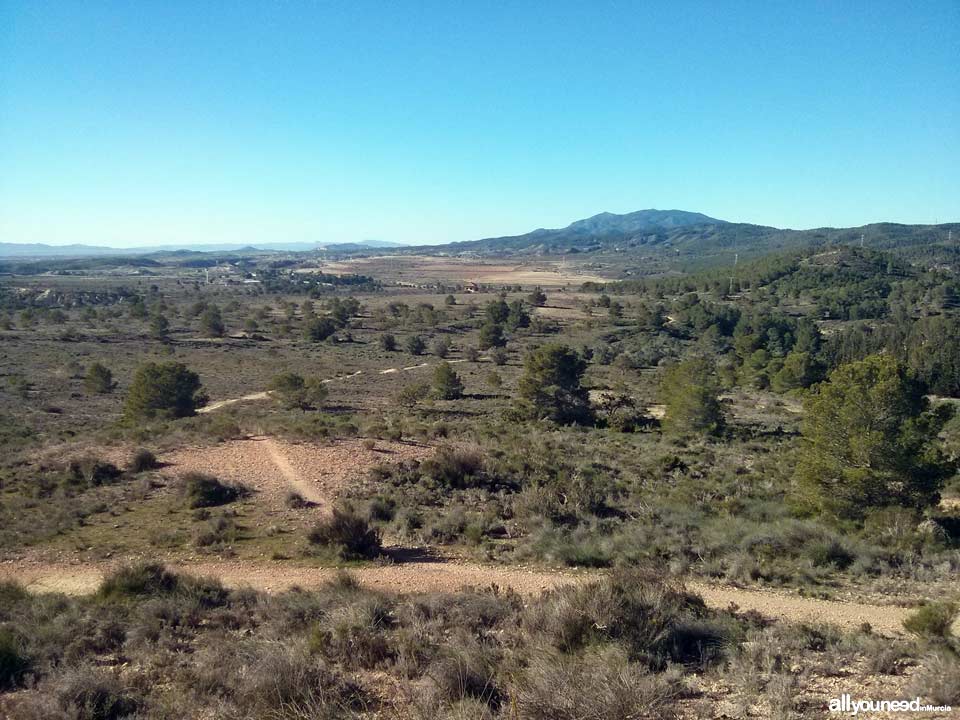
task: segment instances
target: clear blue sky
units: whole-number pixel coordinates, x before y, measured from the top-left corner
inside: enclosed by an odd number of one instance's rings
[[[650,207],[699,211],[721,218],[787,227],[846,226],[875,221],[930,222],[960,221],[960,1],[832,2],[587,2],[196,2],[185,0],[102,2],[0,0],[0,241],[129,245],[200,242],[351,241],[372,238],[417,243],[462,240],[560,226],[601,211],[624,212]]]

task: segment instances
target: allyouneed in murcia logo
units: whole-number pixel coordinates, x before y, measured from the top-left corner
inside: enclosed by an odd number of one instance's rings
[[[850,694],[843,694],[838,698],[830,699],[828,706],[829,712],[844,713],[855,716],[862,712],[952,712],[952,706],[935,706],[923,703],[919,697],[909,700],[854,700]]]

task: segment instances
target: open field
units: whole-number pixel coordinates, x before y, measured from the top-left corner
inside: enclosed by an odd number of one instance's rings
[[[527,261],[512,263],[466,258],[390,255],[359,258],[320,264],[316,269],[325,273],[340,274],[356,273],[375,276],[389,282],[418,286],[435,283],[450,285],[460,284],[541,286],[551,288],[572,286],[577,287],[585,282],[604,282],[610,278],[573,261],[557,260]],[[311,268],[301,268],[299,272],[311,272]]]

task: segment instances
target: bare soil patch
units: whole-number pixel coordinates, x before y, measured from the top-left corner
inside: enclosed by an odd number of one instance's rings
[[[380,463],[425,458],[433,452],[428,446],[406,443],[378,441],[371,450],[360,439],[340,440],[328,444],[308,443],[294,443],[269,437],[253,437],[207,446],[186,448],[165,454],[160,458],[166,465],[162,472],[168,475],[178,475],[188,472],[202,472],[226,480],[242,483],[256,492],[257,501],[273,509],[282,509],[291,490],[324,510],[329,509],[346,486]]]

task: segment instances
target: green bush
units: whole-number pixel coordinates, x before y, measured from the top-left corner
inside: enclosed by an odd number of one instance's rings
[[[461,489],[486,484],[483,475],[486,463],[481,450],[477,447],[445,446],[440,447],[432,457],[424,461],[420,467],[423,474],[431,478],[443,487]]]
[[[904,628],[916,635],[929,638],[948,638],[951,634],[951,627],[960,609],[955,602],[944,601],[929,603],[923,606],[913,613],[903,621]]]
[[[397,344],[395,336],[389,333],[385,333],[379,337],[379,342],[381,349],[388,352],[392,352],[396,350]]]
[[[161,466],[156,457],[151,451],[141,448],[136,451],[131,459],[129,469],[130,473],[139,473],[159,468]]]
[[[106,394],[111,392],[115,386],[111,371],[106,367],[97,361],[89,367],[84,378],[84,386],[88,393]]]
[[[69,464],[67,470],[67,483],[83,488],[97,487],[112,484],[118,481],[122,475],[121,470],[111,463],[94,458],[90,457],[73,460]]]
[[[201,330],[211,337],[223,337],[226,331],[220,309],[215,305],[210,305],[204,309],[200,317]]]
[[[316,343],[324,341],[336,332],[337,327],[332,319],[325,317],[320,318],[315,318],[307,322],[304,327],[303,334],[303,338],[308,341]]]
[[[414,335],[406,338],[404,342],[404,348],[409,354],[417,356],[422,355],[426,349],[426,344],[422,337]]]
[[[370,526],[368,520],[349,507],[334,508],[330,516],[318,522],[309,532],[308,539],[311,544],[330,547],[338,551],[344,559],[369,559],[379,555],[382,547],[380,532]]]
[[[122,567],[114,571],[105,577],[97,592],[98,598],[106,600],[119,600],[140,597],[147,597],[167,595],[177,588],[177,576],[167,571],[163,565],[154,563],[143,563],[141,564]]]
[[[140,600],[165,597],[172,600],[179,600],[183,611],[193,612],[199,609],[221,607],[227,603],[230,593],[215,579],[199,578],[183,574],[176,574],[167,570],[161,563],[141,563],[121,567],[105,576],[96,594],[97,599],[110,602],[132,600]],[[167,610],[172,611],[176,609],[174,605],[170,605]]]
[[[532,631],[544,633],[557,648],[565,652],[577,651],[597,641],[620,642],[633,660],[655,670],[662,669],[670,662],[703,665],[721,656],[730,639],[730,630],[713,620],[699,597],[664,582],[661,578],[634,571],[619,571],[608,580],[558,590],[551,593],[528,613],[525,625]]]
[[[814,566],[819,567],[833,566],[842,570],[850,566],[856,558],[846,547],[836,540],[812,543],[807,549],[807,554]]]
[[[684,688],[677,672],[653,674],[641,666],[630,663],[621,649],[613,647],[591,649],[582,655],[571,656],[553,652],[541,652],[534,655],[520,677],[516,703],[521,717],[530,720],[582,720],[586,718],[630,718],[634,720],[657,720],[673,717],[672,702],[683,693]]]
[[[276,399],[288,408],[296,408],[305,410],[320,406],[328,395],[326,385],[318,378],[305,379],[301,376],[294,373],[283,373],[274,377],[269,385],[269,389]]]
[[[185,474],[182,478],[186,497],[191,508],[201,508],[218,506],[230,503],[249,494],[249,489],[239,484],[224,483],[212,476],[201,473],[192,472]]]

